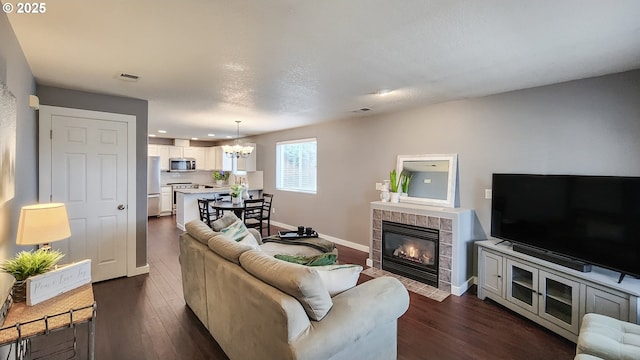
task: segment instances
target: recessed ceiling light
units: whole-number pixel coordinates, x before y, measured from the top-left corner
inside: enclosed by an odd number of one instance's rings
[[[152,137],[156,137],[156,135],[154,134],[150,134],[147,136]]]
[[[232,138],[232,136],[228,135],[227,134],[226,138]]]
[[[390,94],[393,91],[390,89],[378,89],[380,90],[376,91],[376,95],[383,96]]]
[[[198,138],[196,137],[192,137],[191,140],[198,140]]]
[[[215,134],[211,133],[207,135],[210,137],[215,137]]]
[[[161,133],[164,134],[168,132],[165,130],[158,130],[158,133]]]

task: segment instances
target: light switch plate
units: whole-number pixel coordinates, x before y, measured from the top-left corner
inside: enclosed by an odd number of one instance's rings
[[[492,189],[485,189],[485,199],[492,199]]]
[[[375,183],[375,189],[379,191],[382,190],[382,183]]]

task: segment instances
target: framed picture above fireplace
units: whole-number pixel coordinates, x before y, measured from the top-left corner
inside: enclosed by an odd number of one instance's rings
[[[424,154],[420,155],[398,155],[396,173],[403,173],[410,176],[410,180],[407,192],[400,195],[400,201],[404,202],[438,206],[452,208],[456,207],[457,162],[458,154]]]

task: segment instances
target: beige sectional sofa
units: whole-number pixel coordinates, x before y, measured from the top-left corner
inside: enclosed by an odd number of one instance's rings
[[[185,301],[231,359],[395,359],[397,354],[397,320],[408,308],[409,296],[402,284],[394,278],[384,277],[371,280],[331,297],[313,267],[298,265],[278,260],[255,246],[223,239],[203,223],[197,220],[186,224],[187,231],[180,238],[180,260]],[[260,244],[260,234],[251,232]]]

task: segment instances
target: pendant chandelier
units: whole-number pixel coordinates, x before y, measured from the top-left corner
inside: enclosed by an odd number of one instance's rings
[[[239,143],[239,126],[241,121],[235,121],[237,124],[237,136],[234,145],[223,145],[222,148],[224,152],[227,156],[231,158],[235,157],[236,158],[241,158],[239,157],[245,158],[249,156],[252,152],[254,148],[251,146],[246,146]]]

